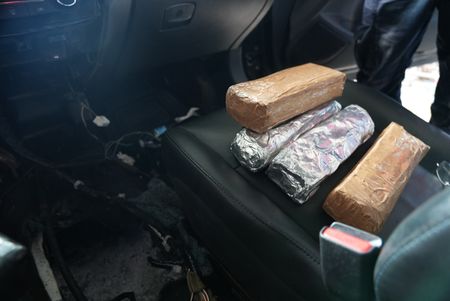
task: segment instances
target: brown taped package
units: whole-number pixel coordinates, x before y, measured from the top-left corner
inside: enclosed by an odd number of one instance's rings
[[[385,221],[390,214],[414,169],[429,150],[429,146],[410,134],[401,126],[392,122],[381,134],[370,149],[351,172],[328,196],[323,206],[325,211],[336,220],[372,233],[379,233]]]
[[[238,84],[229,87],[226,96],[226,105],[228,113],[241,125],[258,133],[263,133],[277,125],[298,115],[314,108],[322,104],[342,95],[346,76],[341,72],[325,67],[310,63],[307,64],[283,70],[259,79]]]

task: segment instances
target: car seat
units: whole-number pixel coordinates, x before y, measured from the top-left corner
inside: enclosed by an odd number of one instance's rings
[[[433,172],[437,163],[449,158],[450,150],[450,137],[417,117],[384,95],[370,88],[348,81],[345,86],[344,95],[337,100],[344,106],[358,104],[367,110],[375,122],[375,135],[363,145],[331,176],[324,181],[314,196],[305,204],[299,205],[291,200],[262,173],[253,173],[239,165],[229,150],[230,144],[235,135],[241,128],[223,109],[180,125],[168,131],[163,140],[163,164],[172,183],[182,199],[185,212],[194,230],[216,259],[239,285],[255,300],[331,300],[335,297],[330,295],[322,282],[319,243],[319,230],[334,221],[321,209],[327,195],[353,167],[365,153],[376,138],[391,121],[401,124],[411,133],[432,147],[420,165]],[[402,287],[402,281],[394,284],[382,280],[377,282],[381,296],[390,292],[384,287],[392,285],[400,290],[407,290],[408,286]],[[396,246],[391,252],[386,246],[379,260],[402,246],[397,245],[407,241],[400,239],[394,243],[388,242],[387,246]],[[391,268],[382,268],[385,279],[397,277],[396,272]],[[406,255],[405,260],[392,262],[407,272],[407,260],[414,260]],[[450,211],[447,193],[444,209],[447,217]],[[448,239],[442,243],[446,251],[444,255],[448,257]],[[448,234],[449,230],[447,226],[439,231]],[[435,251],[443,252],[442,247]],[[401,300],[385,298],[384,300]]]

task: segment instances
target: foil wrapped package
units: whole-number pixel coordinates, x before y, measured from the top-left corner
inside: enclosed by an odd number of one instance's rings
[[[250,170],[256,172],[266,167],[284,146],[323,121],[329,118],[341,110],[341,106],[337,101],[333,101],[301,115],[284,124],[260,134],[245,128],[238,132],[231,145],[231,151],[239,162]]]
[[[356,150],[358,146],[368,140],[374,131],[374,124],[368,113],[362,108],[356,105],[350,105],[294,141],[281,151],[273,160],[266,172],[270,179],[283,189],[282,190],[294,200],[301,204],[307,201],[310,196],[317,191],[321,182],[335,171],[339,166],[343,162]]]

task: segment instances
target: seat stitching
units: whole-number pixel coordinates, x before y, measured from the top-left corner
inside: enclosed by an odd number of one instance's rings
[[[192,159],[190,155],[185,152],[174,140],[168,133],[167,137],[172,143],[180,153],[181,153],[193,164],[201,171],[203,175],[209,179],[219,190],[226,197],[233,200],[237,204],[249,215],[253,218],[261,223],[273,231],[282,235],[286,239],[299,249],[302,253],[312,260],[315,264],[320,264],[318,259],[314,258],[313,255],[309,254],[306,250],[297,244],[289,235],[278,229],[276,229],[249,210],[245,205],[229,193],[226,188],[221,185],[204,170],[196,161]],[[190,133],[186,129],[182,128],[195,138],[201,142],[196,136]]]

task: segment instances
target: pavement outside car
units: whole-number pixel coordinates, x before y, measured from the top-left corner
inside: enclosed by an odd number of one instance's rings
[[[403,106],[424,120],[428,122],[431,116],[430,107],[434,100],[434,95],[437,82],[439,78],[439,66],[437,62],[429,64],[426,64],[414,67],[408,68],[405,75],[405,78],[402,84],[401,97]]]

